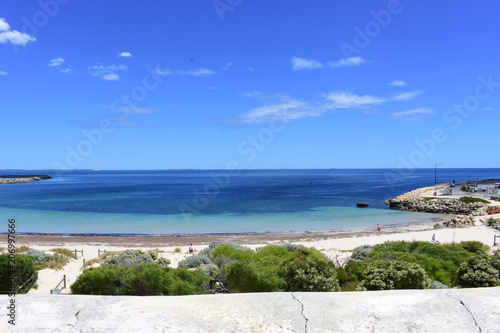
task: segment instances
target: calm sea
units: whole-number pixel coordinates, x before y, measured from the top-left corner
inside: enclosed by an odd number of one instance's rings
[[[438,168],[436,174],[434,169],[396,170],[383,169],[279,170],[243,170],[239,171],[213,170],[127,171],[71,171],[63,172],[51,170],[10,171],[0,171],[1,174],[49,174],[53,179],[34,183],[0,186],[0,216],[5,222],[0,231],[7,232],[7,219],[16,219],[18,233],[106,234],[199,234],[328,231],[343,229],[360,229],[371,228],[378,223],[382,225],[397,225],[415,223],[441,217],[435,214],[413,213],[388,209],[384,200],[417,188],[434,185],[435,175],[438,183],[446,182],[494,178],[500,178],[500,169],[454,169]],[[356,208],[356,202],[367,202],[370,208]]]

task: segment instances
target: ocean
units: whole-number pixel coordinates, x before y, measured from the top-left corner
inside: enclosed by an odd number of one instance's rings
[[[415,213],[389,209],[384,200],[420,187],[433,186],[435,177],[438,183],[482,179],[500,178],[500,169],[456,169],[439,168],[406,170],[376,169],[280,170],[205,170],[105,171],[78,170],[74,171],[38,170],[21,171],[17,170],[0,171],[1,175],[26,174],[48,174],[52,179],[31,183],[11,185],[0,185],[0,217],[5,223],[0,232],[6,233],[8,219],[15,219],[18,233],[141,235],[169,235],[320,232],[343,230],[356,230],[372,228],[376,225],[404,225],[442,218],[439,214]],[[369,208],[356,208],[357,201],[369,203]]]

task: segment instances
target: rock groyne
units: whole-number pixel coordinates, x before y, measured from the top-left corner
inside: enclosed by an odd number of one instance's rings
[[[27,183],[39,181],[53,178],[47,175],[6,175],[8,176],[2,175],[4,176],[0,176],[0,184],[14,184]]]

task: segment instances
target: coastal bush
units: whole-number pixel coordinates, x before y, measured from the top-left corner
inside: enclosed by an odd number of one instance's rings
[[[103,265],[108,265],[127,266],[137,264],[153,263],[158,257],[158,254],[153,252],[147,252],[145,253],[141,251],[137,250],[131,250],[129,249],[118,254],[114,256],[109,257],[104,261]]]
[[[372,251],[375,248],[372,246],[366,245],[355,248],[353,251],[351,257],[354,260],[363,260],[367,257],[368,253]]]
[[[317,257],[305,256],[306,257],[298,256],[285,263],[284,273],[288,291],[316,291],[320,292],[333,291],[339,291],[340,287],[337,279],[335,267],[333,263]]]
[[[473,256],[477,252],[486,251],[487,247],[480,243],[472,242],[468,242],[460,244],[440,244],[425,242],[408,242],[401,241],[397,242],[387,242],[383,244],[375,245],[372,250],[367,253],[362,260],[369,263],[378,260],[395,260],[418,264],[424,269],[430,279],[443,283],[450,287],[457,286],[457,280],[456,272],[459,266]],[[361,247],[354,250],[357,253],[362,253],[366,247]]]
[[[179,269],[165,268],[155,263],[147,263],[149,264],[129,265],[124,266],[108,265],[96,268],[90,268],[84,271],[70,287],[71,293],[76,294],[103,295],[137,295],[141,296],[150,295],[189,295],[199,293],[202,285],[208,284],[210,278],[198,270],[192,271],[184,269]]]
[[[338,281],[342,291],[355,291],[358,285],[365,277],[364,272],[369,264],[363,261],[351,260],[346,263],[344,267],[336,267],[337,277]]]
[[[25,255],[15,255],[15,259],[9,258],[8,254],[2,254],[0,257],[0,293],[8,294],[8,293],[12,292],[13,283],[16,293],[23,294],[28,292],[36,281],[38,276],[34,260],[32,257]]]
[[[478,287],[487,287],[500,286],[500,257],[496,256],[474,256],[465,263],[460,266],[457,272],[459,284],[463,287],[473,288]]]
[[[462,197],[458,199],[460,201],[467,204],[470,203],[484,203],[489,204],[489,201],[483,200],[485,199],[470,197]]]
[[[39,266],[43,264],[47,261],[52,257],[51,255],[38,250],[32,249],[27,252],[27,254],[28,256],[34,259],[34,261],[35,265]]]
[[[471,253],[478,255],[487,255],[489,254],[491,249],[490,246],[478,241],[464,241],[460,243],[459,242],[459,246]]]
[[[431,281],[428,277],[425,271],[421,266],[417,264],[399,261],[375,261],[368,266],[364,273],[365,279],[358,285],[358,290],[381,290],[404,289],[428,289],[431,285]]]
[[[190,256],[186,258],[178,263],[178,267],[183,268],[197,268],[201,266],[202,265],[213,264],[211,260],[205,255],[203,254],[200,254],[196,255]]]

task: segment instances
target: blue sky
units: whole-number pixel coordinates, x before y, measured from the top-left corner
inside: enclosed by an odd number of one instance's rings
[[[2,119],[0,137],[0,168],[49,169],[53,168],[144,169],[195,168],[219,169],[237,167],[246,169],[269,168],[426,168],[442,162],[442,167],[499,167],[500,80],[499,1],[346,1],[342,0],[294,1],[227,0],[205,1],[144,1],[50,0],[30,1],[4,0],[0,4],[0,112]]]

